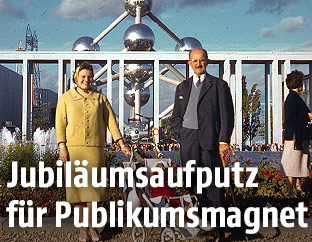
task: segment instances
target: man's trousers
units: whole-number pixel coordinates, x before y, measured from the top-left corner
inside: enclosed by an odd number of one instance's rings
[[[192,195],[196,195],[200,203],[200,208],[205,207],[211,207],[211,205],[214,207],[224,207],[224,188],[219,188],[215,186],[215,168],[218,167],[220,168],[221,179],[219,180],[224,181],[224,171],[219,154],[219,150],[206,150],[201,147],[198,136],[200,131],[194,129],[190,129],[182,127],[180,132],[180,136],[179,141],[181,146],[180,151],[181,158],[182,162],[182,166],[185,167],[187,161],[192,160],[196,160],[195,168],[195,172],[192,172],[191,187],[187,188]],[[196,192],[197,186],[197,178],[196,167],[210,167],[212,174],[212,181],[211,185],[206,188],[203,188],[201,194]],[[207,177],[203,176],[203,181],[204,183]],[[218,147],[218,144],[215,146]],[[209,200],[207,197],[208,194]]]

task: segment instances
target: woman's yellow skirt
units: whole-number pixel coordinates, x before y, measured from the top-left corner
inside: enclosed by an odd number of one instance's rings
[[[96,147],[75,146],[68,147],[69,156],[71,163],[71,181],[72,187],[66,187],[66,198],[67,202],[72,203],[91,202],[93,201],[100,202],[104,201],[105,195],[105,188],[96,188],[92,186],[92,168],[94,167],[98,168],[97,171],[97,179],[100,180],[100,172],[101,168],[106,166],[104,159],[104,152],[103,147]],[[75,172],[75,167],[74,161],[80,160],[80,167],[85,167],[88,172],[88,187],[76,187],[74,184],[74,177],[77,175],[81,175],[81,172]],[[88,160],[88,166],[82,166],[81,161]]]

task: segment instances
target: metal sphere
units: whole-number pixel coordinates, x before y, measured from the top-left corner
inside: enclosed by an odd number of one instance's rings
[[[125,91],[124,97],[127,104],[133,107],[135,106],[135,84],[131,82],[130,81],[129,86]],[[143,88],[144,84],[142,82],[140,85],[139,83],[140,91],[140,105],[143,106],[149,101],[150,96],[150,92],[149,88]]]
[[[135,24],[133,25],[132,25],[126,30],[124,34],[123,39],[124,44],[128,51],[147,51],[151,50],[153,46],[155,41],[155,37],[153,31],[147,25],[143,24]]]
[[[85,36],[77,39],[73,45],[72,50],[73,51],[100,51],[100,46],[97,44],[99,43],[93,44],[93,40],[95,40],[91,37]]]
[[[136,7],[139,6],[141,7],[141,15],[142,17],[149,13],[152,7],[153,0],[125,0],[124,2],[125,10],[133,17],[137,16],[136,15]]]
[[[133,122],[129,123],[129,129],[136,131],[136,130],[140,132],[145,131],[147,128],[147,124],[143,122]]]
[[[125,75],[129,81],[130,80],[132,82],[142,83],[149,79],[153,73],[153,68],[151,64],[128,64],[126,65],[125,66]]]
[[[196,48],[203,48],[200,42],[200,41],[195,38],[191,37],[186,37],[182,39],[181,38],[181,43],[176,45],[175,50],[176,51],[189,51]]]
[[[148,125],[144,122],[139,122],[133,121],[135,122],[131,122],[127,125],[129,125],[129,127],[125,129],[125,135],[127,136],[131,136],[131,138],[135,139],[141,137],[147,137],[148,135]]]

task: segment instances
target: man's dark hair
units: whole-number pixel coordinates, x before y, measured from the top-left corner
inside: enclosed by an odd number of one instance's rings
[[[286,80],[286,84],[288,88],[289,89],[293,89],[298,88],[302,86],[303,80],[304,75],[303,72],[296,70],[294,71],[293,71],[289,74],[287,76]]]

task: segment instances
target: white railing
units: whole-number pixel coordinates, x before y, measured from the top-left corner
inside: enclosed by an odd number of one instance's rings
[[[232,136],[232,143],[240,144],[242,141],[242,87],[241,80],[244,64],[263,64],[265,67],[265,76],[264,80],[266,87],[265,93],[266,107],[266,142],[272,143],[282,144],[283,101],[283,97],[287,96],[287,89],[284,81],[291,68],[291,64],[309,64],[309,75],[312,71],[312,52],[207,52],[211,63],[219,65],[219,77],[227,81],[231,89],[235,111],[235,129]],[[178,73],[174,70],[174,64],[185,64],[188,59],[188,52],[0,52],[0,63],[22,63],[24,67],[28,67],[33,63],[58,63],[58,93],[59,97],[65,90],[66,76],[66,65],[70,65],[70,74],[74,71],[76,63],[82,61],[88,61],[94,63],[105,64],[98,76],[107,70],[107,96],[109,101],[112,102],[112,65],[121,63],[119,67],[119,111],[118,115],[120,120],[124,120],[124,67],[123,63],[141,61],[148,61],[154,65],[153,87],[154,97],[153,103],[154,115],[153,125],[159,129],[159,119],[162,115],[159,103],[159,80],[175,83],[173,79],[164,77],[161,70],[160,65],[169,64],[173,67],[166,68],[176,74]],[[23,96],[22,131],[23,136],[28,137],[30,128],[31,92],[31,74],[29,68],[23,68]],[[312,75],[310,75],[308,90],[312,91]],[[122,132],[124,127],[123,122],[119,122],[119,126]],[[187,77],[189,69],[185,68]],[[312,106],[311,99],[309,99],[310,108]],[[175,84],[180,82],[178,77]],[[271,115],[270,108],[272,108],[272,117]],[[271,130],[271,121],[273,129]]]

